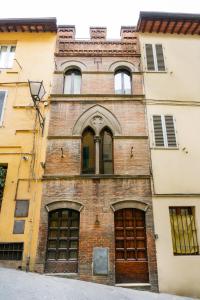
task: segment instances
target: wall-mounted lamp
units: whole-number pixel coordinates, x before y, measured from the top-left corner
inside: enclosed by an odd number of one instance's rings
[[[43,81],[27,81],[29,82],[29,86],[30,92],[34,105],[35,108],[39,119],[40,127],[44,130],[45,119],[41,113],[39,107],[39,103],[45,94],[46,93],[44,88]]]
[[[98,218],[98,215],[96,215],[95,225],[100,225],[100,222]]]

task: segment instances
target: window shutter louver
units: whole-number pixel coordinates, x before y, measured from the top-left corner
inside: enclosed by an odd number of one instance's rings
[[[154,58],[153,53],[153,49],[152,44],[146,44],[145,46],[146,52],[147,68],[150,71],[154,71],[155,69]]]
[[[163,51],[162,44],[157,44],[155,45],[156,51],[157,63],[158,71],[165,71],[165,65]]]
[[[162,146],[160,147],[164,146],[164,138],[162,124],[162,120],[160,115],[154,115],[153,118],[154,135],[155,139],[155,146]]]
[[[174,121],[173,116],[165,116],[165,121],[166,131],[167,137],[168,147],[175,147],[177,146],[176,139],[175,129],[174,125]]]

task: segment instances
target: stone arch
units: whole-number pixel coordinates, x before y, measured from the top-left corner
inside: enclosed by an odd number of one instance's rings
[[[72,209],[80,212],[82,210],[83,206],[81,203],[74,201],[56,201],[52,202],[46,205],[46,208],[48,212],[59,209]]]
[[[59,72],[60,71],[64,73],[70,69],[78,69],[82,72],[81,73],[85,71],[86,71],[87,67],[83,62],[76,60],[72,60],[68,61],[63,61],[65,62],[61,63],[60,68]]]
[[[91,127],[94,131],[96,136],[99,136],[100,132],[105,126],[110,128],[111,131],[114,136],[119,135],[121,135],[121,127],[119,122],[117,119],[110,111],[103,107],[99,105],[95,105],[87,110],[79,117],[74,126],[72,133],[74,135],[78,135],[78,136],[82,135],[83,130],[87,127]]]
[[[109,67],[108,71],[113,72],[114,72],[118,69],[124,69],[124,68],[130,71],[131,72],[137,72],[138,70],[138,66],[136,66],[132,63],[127,61],[120,60],[122,61],[119,61],[112,63]]]
[[[146,212],[148,208],[148,204],[144,202],[140,201],[132,200],[124,200],[116,202],[115,202],[111,204],[111,207],[114,212],[121,209],[128,208],[134,208],[142,210],[145,212]]]

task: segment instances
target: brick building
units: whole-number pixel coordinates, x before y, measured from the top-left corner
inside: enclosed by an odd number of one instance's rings
[[[50,113],[45,172],[43,180],[43,196],[41,208],[40,227],[36,266],[35,270],[40,272],[73,273],[78,278],[107,284],[140,283],[150,286],[152,290],[157,290],[157,274],[150,181],[149,154],[148,137],[145,118],[145,110],[142,74],[140,70],[140,52],[137,34],[134,27],[121,27],[121,39],[112,41],[106,39],[106,27],[90,28],[90,40],[75,40],[75,26],[59,26],[58,31],[57,47],[55,55],[55,68],[52,92],[50,99]]]

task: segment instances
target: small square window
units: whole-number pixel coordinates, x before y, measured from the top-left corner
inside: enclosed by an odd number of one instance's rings
[[[18,200],[16,201],[15,212],[15,217],[26,217],[28,216],[29,204],[29,200]]]
[[[14,234],[24,234],[25,222],[25,220],[15,220],[14,224],[13,233]]]

